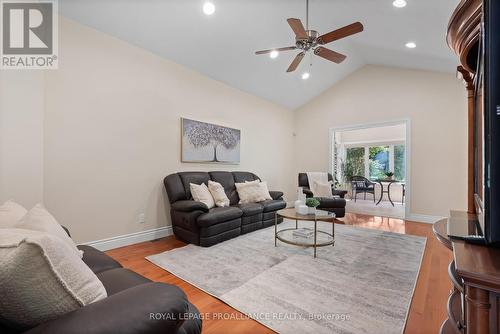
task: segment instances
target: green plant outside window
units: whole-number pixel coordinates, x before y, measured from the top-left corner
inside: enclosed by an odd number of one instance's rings
[[[357,147],[353,148],[346,148],[346,157],[343,170],[344,174],[344,180],[348,182],[352,179],[353,176],[365,176],[365,172],[364,159],[365,151],[364,147]]]

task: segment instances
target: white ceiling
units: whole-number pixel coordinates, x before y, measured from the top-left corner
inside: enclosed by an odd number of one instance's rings
[[[310,80],[301,80],[300,76],[310,65],[306,57],[296,72],[286,74],[286,70],[297,51],[282,53],[275,61],[266,56],[255,56],[255,50],[294,45],[294,36],[286,21],[290,17],[301,18],[305,22],[305,0],[212,0],[216,7],[215,15],[207,16],[202,13],[203,0],[59,0],[60,11],[64,16],[148,50],[198,71],[210,77],[252,94],[259,96],[291,109],[298,108],[352,72],[366,64],[376,64],[448,72],[454,72],[457,60],[445,43],[447,22],[459,0],[407,0],[408,6],[402,9],[397,9],[391,5],[393,0],[310,0],[310,28],[317,30],[322,34],[356,21],[363,22],[366,31],[341,41],[328,44],[330,48],[348,55],[347,61],[339,65],[314,56]],[[411,40],[417,43],[417,49],[407,50],[404,45]]]

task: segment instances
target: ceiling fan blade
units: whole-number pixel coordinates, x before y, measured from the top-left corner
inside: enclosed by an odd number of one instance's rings
[[[318,43],[321,44],[327,44],[333,41],[341,39],[352,35],[363,31],[364,29],[363,25],[359,22],[354,22],[356,23],[351,24],[339,29],[330,32],[326,34],[322,35],[318,38]]]
[[[300,19],[292,18],[288,18],[287,21],[290,26],[294,32],[296,36],[297,39],[308,39],[308,36],[304,27]]]
[[[314,53],[319,56],[323,58],[336,63],[339,64],[345,60],[347,56],[331,50],[327,48],[323,47],[320,46],[315,49]]]
[[[295,71],[295,70],[298,66],[305,55],[305,52],[298,53],[290,65],[287,70],[287,72],[291,72]]]
[[[291,46],[289,47],[285,47],[272,49],[257,51],[255,53],[256,55],[267,54],[272,52],[273,51],[280,51],[278,52],[284,51],[295,50],[296,48],[295,46]]]

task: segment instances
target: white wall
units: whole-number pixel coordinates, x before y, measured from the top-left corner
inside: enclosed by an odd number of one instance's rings
[[[466,102],[465,88],[453,75],[422,71],[417,71],[377,66],[366,66],[352,74],[344,80],[301,108],[296,113],[296,170],[328,170],[329,128],[406,119],[411,119],[411,155],[410,159],[411,179],[411,214],[447,216],[450,209],[466,210],[467,151]],[[314,144],[315,150],[310,149]]]
[[[169,225],[167,200],[162,181],[167,174],[184,170],[246,170],[254,172],[269,183],[271,188],[293,194],[295,177],[293,173],[293,113],[283,108],[220,83],[179,65],[109,36],[64,19],[60,19],[60,57],[59,70],[47,73],[46,91],[44,192],[46,205],[62,223],[68,225],[77,241],[84,242]],[[205,121],[241,129],[241,165],[184,164],[180,162],[180,117]],[[145,213],[146,224],[137,223],[139,213]]]
[[[0,204],[9,199],[13,199],[29,208],[43,200],[43,146],[44,76],[42,71],[25,70],[21,71],[11,70],[0,70]]]

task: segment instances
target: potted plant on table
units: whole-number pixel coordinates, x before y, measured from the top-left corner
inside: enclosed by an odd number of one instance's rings
[[[394,176],[394,173],[389,171],[390,172],[386,172],[385,175],[387,180],[393,180]]]
[[[306,201],[306,205],[308,208],[308,214],[315,214],[316,212],[316,208],[320,205],[320,201],[318,199],[314,198],[308,198]]]

